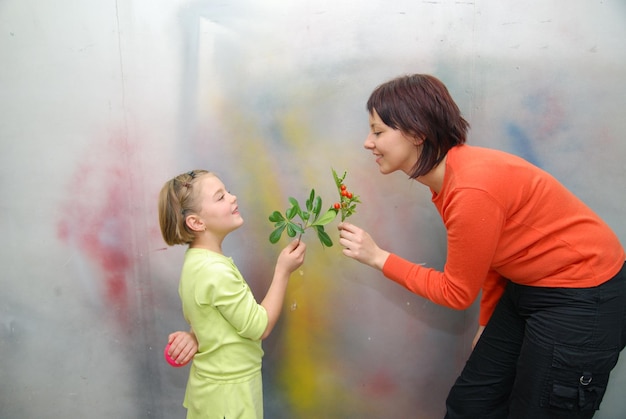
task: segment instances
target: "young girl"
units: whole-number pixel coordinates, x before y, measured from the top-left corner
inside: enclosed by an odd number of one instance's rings
[[[279,318],[290,274],[303,264],[306,246],[303,242],[293,241],[281,251],[275,267],[273,279],[266,295],[261,304],[257,303],[248,285],[230,257],[225,256],[222,251],[222,242],[227,235],[241,226],[244,221],[239,212],[236,196],[230,194],[216,175],[205,170],[195,170],[177,176],[164,184],[159,197],[159,218],[162,235],[167,245],[188,244],[180,278],[179,291],[184,315],[198,343],[198,351],[193,357],[183,405],[187,408],[187,418],[244,419],[259,419],[263,417],[263,401],[261,372],[263,351],[261,341],[269,335]]]
[[[600,406],[610,375],[626,342],[626,287],[625,252],[616,235],[593,211],[549,174],[521,158],[502,152],[465,144],[468,125],[442,82],[430,75],[416,74],[390,80],[374,90],[367,103],[371,131],[363,145],[372,153],[382,174],[401,171],[430,189],[433,203],[441,216],[447,232],[447,261],[441,272],[408,261],[379,247],[365,230],[348,223],[340,224],[340,241],[345,255],[382,271],[384,275],[415,293],[436,303],[457,309],[467,309],[482,290],[479,324],[474,350],[448,397],[446,418],[534,418],[591,418]]]

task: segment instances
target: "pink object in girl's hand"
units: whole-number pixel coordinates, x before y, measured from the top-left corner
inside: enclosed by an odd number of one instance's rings
[[[189,362],[182,364],[177,364],[173,358],[172,359],[168,352],[170,347],[170,344],[167,344],[164,350],[164,356],[166,360],[171,366],[176,367],[181,367],[187,364]]]

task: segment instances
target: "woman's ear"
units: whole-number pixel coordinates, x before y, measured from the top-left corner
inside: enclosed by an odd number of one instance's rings
[[[423,135],[404,133],[404,137],[412,144],[417,147],[421,146],[425,141],[425,136]]]
[[[193,214],[192,215],[188,215],[185,220],[185,222],[188,228],[193,231],[200,232],[204,231],[206,230],[206,226],[205,226],[203,221],[197,215]]]

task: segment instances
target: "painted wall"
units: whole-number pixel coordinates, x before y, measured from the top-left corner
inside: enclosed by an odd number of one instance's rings
[[[4,244],[0,259],[0,415],[2,419],[83,417],[98,418],[183,418],[182,399],[188,368],[173,369],[163,361],[162,352],[168,333],[184,328],[176,287],[183,248],[166,248],[157,229],[156,201],[159,188],[169,177],[197,167],[216,171],[237,196],[246,224],[224,243],[259,298],[264,295],[280,247],[267,241],[273,225],[266,218],[273,210],[286,208],[289,195],[303,201],[313,186],[329,205],[335,199],[331,168],[348,171],[347,182],[363,201],[352,221],[369,229],[382,247],[428,266],[443,267],[446,235],[424,187],[398,174],[382,177],[362,144],[368,129],[364,103],[374,86],[402,73],[435,73],[448,87],[472,125],[470,143],[512,151],[550,171],[600,213],[626,243],[625,199],[626,63],[626,4],[622,0],[428,1],[192,1],[136,0],[132,1],[0,0],[0,228]],[[338,246],[323,249],[311,234],[306,264],[292,279],[282,320],[265,344],[264,378],[267,418],[441,418],[446,394],[468,355],[476,324],[476,306],[465,312],[452,311],[419,298],[354,261],[342,257]],[[626,382],[626,361],[621,360],[598,418],[612,419],[626,408],[621,388]]]

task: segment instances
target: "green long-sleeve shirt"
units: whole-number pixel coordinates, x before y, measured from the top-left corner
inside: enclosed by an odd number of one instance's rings
[[[193,360],[191,375],[187,388],[186,400],[203,399],[202,404],[212,405],[209,399],[213,396],[202,390],[207,387],[198,383],[234,384],[243,382],[260,373],[262,363],[263,351],[260,338],[268,323],[267,312],[255,299],[249,287],[231,258],[203,249],[191,248],[186,251],[179,286],[179,294],[181,299],[184,317],[193,330],[198,342],[198,351]]]

